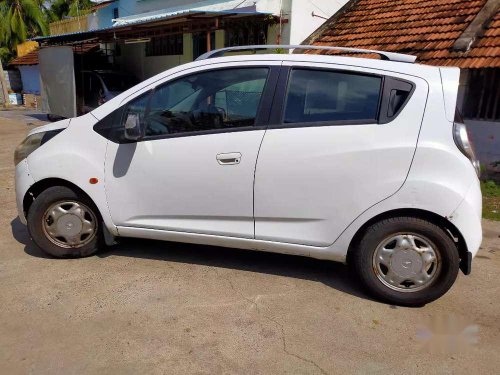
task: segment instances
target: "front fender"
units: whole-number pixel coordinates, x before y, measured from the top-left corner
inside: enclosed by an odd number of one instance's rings
[[[116,235],[116,228],[111,220],[105,194],[105,185],[104,164],[107,144],[107,140],[92,130],[92,126],[97,122],[94,117],[89,114],[78,118],[72,119],[71,124],[66,130],[60,133],[28,156],[27,161],[31,175],[35,182],[51,178],[58,178],[69,182],[75,185],[85,192],[93,201],[99,210],[106,226],[112,233]],[[88,181],[92,178],[96,178],[99,182],[93,185]]]

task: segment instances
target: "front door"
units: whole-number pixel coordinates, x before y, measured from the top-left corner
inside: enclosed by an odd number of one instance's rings
[[[262,103],[271,100],[274,89],[273,68],[266,66],[253,66],[212,70],[186,75],[157,87],[151,92],[134,99],[123,107],[122,122],[131,114],[139,118],[144,130],[144,137],[141,141],[132,143],[119,143],[109,142],[106,163],[106,192],[112,219],[117,226],[254,238],[253,205],[253,189],[255,166],[269,111],[264,110]]]

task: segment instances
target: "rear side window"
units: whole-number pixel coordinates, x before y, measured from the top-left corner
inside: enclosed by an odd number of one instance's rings
[[[307,123],[326,122],[357,123],[376,123],[377,121],[382,82],[382,77],[334,71],[302,69],[293,69],[291,72],[286,97],[284,123]]]

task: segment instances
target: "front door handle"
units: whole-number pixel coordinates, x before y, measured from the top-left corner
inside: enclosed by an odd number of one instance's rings
[[[216,158],[219,164],[222,165],[235,165],[240,163],[242,157],[241,153],[220,153],[222,154],[218,154]]]

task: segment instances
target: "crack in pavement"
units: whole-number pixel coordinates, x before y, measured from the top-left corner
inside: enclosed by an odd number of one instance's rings
[[[281,338],[282,346],[283,351],[288,355],[307,363],[313,365],[317,369],[324,375],[328,375],[328,372],[311,359],[305,358],[297,354],[290,351],[287,347],[286,336],[285,331],[283,325],[274,318],[268,316],[262,312],[257,303],[253,300],[247,297],[240,291],[236,289],[233,283],[230,278],[224,275],[220,274],[218,270],[214,269],[218,277],[227,281],[231,289],[243,299],[255,307],[258,315],[271,322],[275,324],[279,329],[281,333],[280,338]]]

